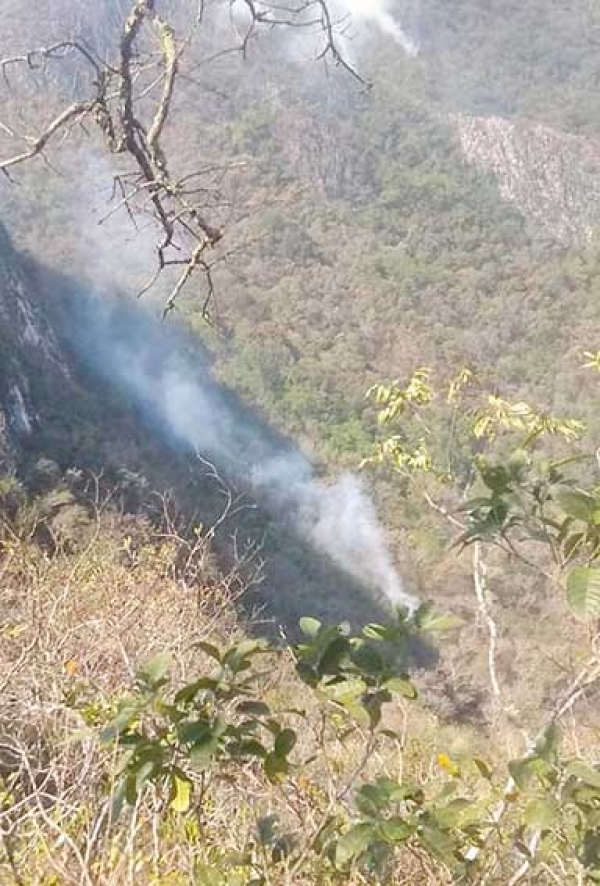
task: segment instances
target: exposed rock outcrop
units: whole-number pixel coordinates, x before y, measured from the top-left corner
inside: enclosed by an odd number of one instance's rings
[[[57,382],[67,379],[70,373],[67,360],[63,354],[50,325],[36,300],[34,288],[4,229],[0,225],[0,473],[13,470],[19,446],[23,439],[35,434],[38,422],[35,393],[31,390],[38,378],[56,378]]]
[[[494,174],[498,180],[502,196],[515,204],[522,214],[562,242],[580,244],[590,242],[600,227],[600,144],[584,137],[574,136],[540,124],[521,122],[515,123],[500,117],[473,117],[455,114],[452,119],[458,130],[463,153],[467,161]]]

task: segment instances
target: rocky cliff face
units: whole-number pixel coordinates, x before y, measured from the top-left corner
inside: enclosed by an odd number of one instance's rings
[[[39,419],[36,404],[36,384],[41,378],[46,382],[54,379],[58,387],[70,374],[69,366],[35,293],[35,287],[18,255],[13,248],[5,230],[0,225],[0,473],[12,470],[22,441],[36,434]]]
[[[521,122],[515,123],[501,117],[474,117],[455,115],[452,119],[457,128],[464,156],[468,162],[494,174],[498,179],[502,196],[515,204],[525,217],[537,224],[562,242],[576,244],[589,243],[600,228],[600,145],[589,139],[567,134],[539,124]]]

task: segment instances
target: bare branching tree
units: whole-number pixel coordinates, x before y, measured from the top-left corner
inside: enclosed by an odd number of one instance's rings
[[[74,35],[54,44],[0,60],[0,71],[5,89],[12,90],[15,69],[23,69],[32,75],[58,62],[74,61],[87,72],[87,95],[68,102],[39,132],[22,136],[20,150],[0,161],[0,169],[8,178],[16,167],[38,157],[48,161],[46,150],[61,143],[75,127],[97,126],[106,149],[112,154],[124,156],[130,168],[115,177],[112,212],[125,210],[133,221],[141,215],[149,216],[158,229],[157,267],[140,295],[156,283],[165,268],[178,267],[174,284],[164,306],[165,313],[172,309],[182,288],[197,271],[203,273],[207,289],[203,315],[210,320],[214,294],[212,271],[216,262],[223,260],[224,225],[214,209],[214,178],[228,173],[231,163],[200,165],[182,175],[175,173],[163,137],[173,111],[174,100],[180,80],[189,78],[185,69],[186,54],[203,27],[209,7],[220,16],[227,15],[234,44],[215,48],[211,61],[231,52],[246,56],[253,42],[263,33],[292,27],[313,34],[318,43],[317,58],[332,62],[363,82],[344,56],[339,44],[348,21],[334,18],[326,0],[292,0],[288,3],[251,0],[198,0],[187,33],[178,36],[168,14],[161,13],[159,0],[129,0],[131,7],[122,25],[120,36],[108,59],[87,41]],[[4,134],[18,138],[9,125],[0,121]]]

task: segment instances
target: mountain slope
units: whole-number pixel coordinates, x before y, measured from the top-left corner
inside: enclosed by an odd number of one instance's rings
[[[584,183],[597,115],[591,104],[586,126],[577,126],[556,96],[560,84],[551,62],[568,71],[569,94],[582,114],[597,65],[582,3],[566,26],[566,4],[510,6],[512,16],[502,23],[500,6],[471,0],[450,5],[432,0],[407,9],[406,26],[419,36],[420,56],[408,59],[391,40],[372,38],[360,44],[361,69],[375,85],[367,93],[335,71],[327,76],[285,40],[253,44],[246,60],[229,53],[205,65],[218,30],[210,20],[190,52],[190,72],[182,78],[164,142],[178,175],[195,170],[199,162],[226,172],[219,179],[219,201],[226,208],[228,226],[222,254],[215,250],[216,330],[202,319],[206,293],[201,277],[193,278],[179,302],[180,313],[212,352],[219,376],[275,427],[324,460],[332,471],[356,466],[369,451],[376,424],[364,390],[383,377],[405,377],[422,364],[450,373],[467,364],[510,397],[527,398],[545,409],[587,418],[596,441],[600,425],[596,404],[580,375],[581,353],[592,347],[600,319],[600,255],[587,233],[596,220]],[[154,242],[147,230],[136,231],[125,216],[101,227],[118,161],[99,153],[96,140],[76,133],[48,155],[64,176],[50,177],[42,165],[18,169],[20,188],[0,181],[3,199],[19,237],[54,272],[67,266],[80,288],[138,293],[154,263]],[[446,539],[393,476],[374,481],[399,563],[417,561],[418,581],[428,596],[474,619],[470,569],[445,551]],[[277,520],[266,521],[280,565],[272,567],[271,602],[284,585],[295,614],[327,603],[338,575],[313,574]],[[516,186],[520,202],[508,202],[490,166],[467,162],[455,114],[472,122],[487,157],[508,142],[520,151],[515,164],[524,171]],[[518,610],[511,590],[498,591],[503,618],[526,636],[519,644],[503,636],[504,661],[521,654],[529,667],[548,640],[538,619],[539,639],[525,634],[530,612],[547,606],[542,589],[531,596],[529,613]],[[116,409],[88,406],[86,431],[53,436],[67,463],[80,463],[90,451],[89,444]],[[133,449],[152,447],[132,420],[129,433],[102,445],[97,463],[115,458],[128,465]],[[564,158],[564,176],[545,178],[546,142]],[[44,11],[44,26],[59,27],[62,0]],[[68,73],[60,80],[53,69],[45,90],[56,98],[56,82],[68,89]],[[104,7],[86,2],[97,35]],[[488,139],[486,127],[504,113],[495,141]],[[560,198],[555,216],[549,210],[548,183]],[[21,110],[16,89],[8,102],[17,120]],[[28,29],[29,2],[15,9]],[[25,107],[35,119],[44,93]],[[574,140],[569,128],[584,132],[590,141]],[[578,68],[575,54],[582,41],[587,46]],[[578,198],[570,202],[571,182],[576,180]],[[539,82],[553,85],[548,95],[539,90]],[[563,229],[586,236],[557,237]],[[464,656],[474,646],[466,634]],[[485,673],[479,657],[472,670]],[[167,458],[161,475],[168,486]],[[516,170],[501,166],[504,178]],[[253,528],[265,529],[261,515]],[[86,333],[97,327],[83,320]]]
[[[31,439],[40,428],[39,411],[52,386],[61,391],[70,378],[69,358],[61,349],[51,327],[40,306],[34,284],[12,247],[5,229],[0,224],[0,471],[13,470],[19,446]]]

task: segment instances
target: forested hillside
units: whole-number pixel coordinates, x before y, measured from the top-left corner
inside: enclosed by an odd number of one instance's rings
[[[124,33],[146,2],[3,0],[0,42],[0,481],[3,640],[8,692],[0,732],[34,709],[34,738],[19,730],[18,750],[36,745],[36,779],[45,778],[40,749],[67,735],[71,720],[137,748],[120,764],[126,800],[143,810],[135,847],[114,836],[133,883],[460,882],[598,882],[597,626],[600,610],[597,573],[598,329],[600,321],[600,16],[588,0],[510,2],[407,0],[372,5],[333,3],[333,30],[269,25],[273,4],[159,2],[133,41],[135,103],[142,122],[127,135]],[[15,884],[115,883],[123,872],[110,853],[110,828],[96,818],[72,832],[63,825],[71,794],[83,817],[105,797],[108,750],[81,751],[94,778],[72,783],[68,751],[56,756],[57,821],[9,775],[25,772],[12,745],[0,761],[7,824],[1,865]],[[223,682],[211,682],[210,734],[189,720],[190,686],[216,660]],[[23,847],[28,838],[43,855],[49,816],[67,848],[47,880]],[[188,745],[207,741],[198,772],[213,758],[227,761],[214,782],[188,769]],[[162,778],[175,812],[187,813],[192,789],[201,791],[193,824],[160,819]],[[34,836],[12,831],[11,802],[36,804]],[[236,789],[252,778],[236,811],[241,843],[220,847]],[[160,187],[177,205],[178,236],[165,240]],[[131,177],[135,143],[163,184]],[[437,614],[393,615],[393,605],[415,599],[432,604]],[[151,653],[171,653],[172,695],[164,659],[131,682]],[[151,116],[171,70],[175,79],[163,119]],[[140,622],[130,635],[116,627],[119,606]],[[394,794],[404,767],[419,788]],[[332,633],[301,616],[351,624]],[[84,103],[71,122],[51,127],[73,103]],[[263,654],[280,675],[270,681],[257,664]],[[509,759],[513,784],[505,791],[500,773]],[[562,752],[547,730],[567,729]],[[194,224],[206,238],[194,252]],[[264,649],[246,637],[268,635]],[[294,721],[300,705],[309,731]],[[79,46],[48,50],[67,39]]]

